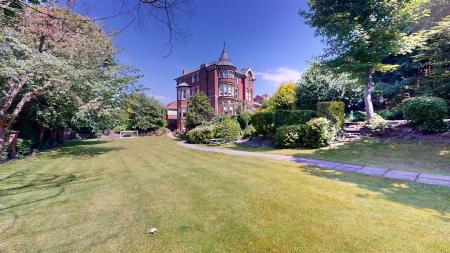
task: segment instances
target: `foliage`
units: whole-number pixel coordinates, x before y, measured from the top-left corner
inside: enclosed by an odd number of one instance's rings
[[[251,123],[254,127],[256,129],[256,133],[259,135],[266,136],[273,134],[274,130],[274,114],[271,112],[258,112],[253,115],[251,119]]]
[[[243,138],[245,139],[250,138],[256,136],[256,129],[252,126],[254,125],[247,125],[247,126],[243,131]]]
[[[339,101],[332,101],[328,102],[321,102],[317,103],[317,113],[319,117],[324,117],[331,121],[334,124],[339,128],[342,128],[343,126],[344,121],[345,117],[345,113],[344,111],[345,105],[343,102]]]
[[[237,120],[239,123],[242,130],[246,129],[249,125],[252,115],[253,114],[247,111],[243,111],[245,112],[239,112],[237,115]]]
[[[174,131],[173,130],[173,134],[172,132],[173,136],[174,136],[178,138],[184,138],[185,136],[185,131],[177,129]]]
[[[208,121],[212,117],[214,113],[208,98],[204,93],[200,92],[189,98],[187,111],[186,116],[186,121],[185,125],[187,129],[192,129]]]
[[[305,132],[304,136],[303,141],[304,146],[308,148],[318,148],[326,146],[330,144],[333,140],[336,134],[336,130],[333,123],[329,120],[325,118],[321,117],[322,118],[316,118],[309,121],[306,124]]]
[[[262,110],[272,112],[276,110],[291,110],[295,107],[294,106],[296,91],[296,84],[293,82],[289,82],[285,83],[282,83],[271,98],[270,98],[263,102]]]
[[[412,125],[420,131],[428,133],[438,132],[442,132],[446,131],[448,127],[443,120],[447,115],[448,112],[447,105],[444,99],[435,97],[428,97],[424,96],[422,97],[417,97],[405,99],[403,102],[403,111],[405,119],[411,122]]]
[[[24,139],[20,138],[17,138],[16,141],[16,150],[15,152],[16,158],[21,159],[25,157],[27,155],[31,154],[33,150],[32,147],[33,144],[31,140]]]
[[[152,97],[148,97],[143,94],[135,93],[126,96],[126,103],[128,107],[129,119],[130,128],[136,130],[145,132],[157,129],[166,126],[165,118],[164,118],[166,111],[163,105],[156,99]]]
[[[276,132],[274,138],[274,146],[277,148],[295,148],[299,147],[302,141],[305,134],[306,126],[307,125],[286,125],[280,127],[276,129]]]
[[[365,112],[361,111],[351,111],[347,116],[345,120],[347,122],[359,122],[364,121],[366,120],[366,116]]]
[[[389,127],[389,123],[379,115],[378,114],[374,114],[373,120],[369,123],[366,124],[367,127],[374,132],[379,132]]]
[[[403,109],[399,106],[391,108],[379,111],[378,110],[378,114],[382,117],[387,120],[403,120]]]
[[[228,118],[223,119],[218,125],[217,124],[214,130],[214,136],[217,138],[222,138],[225,143],[233,142],[234,141],[238,140],[241,136],[241,129],[239,123],[234,119]]]
[[[408,53],[423,42],[420,38],[409,35],[411,25],[419,22],[422,17],[428,14],[427,4],[429,0],[417,0],[381,1],[377,0],[355,1],[339,0],[335,1],[325,0],[308,0],[309,10],[299,12],[306,19],[306,23],[316,28],[316,35],[323,37],[327,47],[324,57],[328,65],[333,67],[339,72],[349,72],[365,83],[364,95],[365,107],[368,121],[372,120],[373,113],[374,113],[371,95],[374,88],[372,76],[375,71],[386,72],[395,69],[396,65],[384,62],[387,56]]]
[[[189,130],[186,134],[186,138],[189,143],[196,144],[205,144],[209,143],[210,139],[212,139],[214,134],[214,127],[212,126],[198,126],[193,129]]]
[[[358,79],[352,78],[349,73],[339,73],[335,71],[319,61],[315,59],[312,62],[303,74],[301,79],[297,82],[297,87],[295,103],[297,109],[308,109],[315,110],[318,102],[338,100],[343,102],[347,105],[346,110],[351,110],[359,107],[362,100],[362,88]]]
[[[275,128],[277,128],[284,125],[294,125],[305,124],[311,119],[317,116],[316,112],[312,110],[278,110],[274,112],[274,124]]]

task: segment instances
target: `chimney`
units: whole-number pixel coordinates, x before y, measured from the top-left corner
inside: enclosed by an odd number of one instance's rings
[[[185,69],[182,69],[182,75],[186,74],[185,73]]]

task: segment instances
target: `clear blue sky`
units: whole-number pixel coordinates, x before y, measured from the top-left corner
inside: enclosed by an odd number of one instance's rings
[[[144,76],[139,82],[150,89],[148,94],[160,99],[164,104],[176,99],[175,83],[174,78],[178,77],[183,69],[193,69],[202,63],[217,60],[223,47],[223,42],[226,41],[226,49],[234,64],[238,67],[250,67],[257,75],[255,85],[256,94],[273,93],[280,81],[294,78],[304,70],[312,56],[321,55],[323,46],[319,38],[315,38],[312,29],[305,24],[303,19],[297,14],[298,10],[306,8],[306,1],[283,0],[279,1],[259,0],[193,0],[192,15],[189,19],[184,17],[179,20],[179,26],[185,29],[191,35],[186,43],[177,44],[168,58],[161,57],[166,39],[163,33],[156,27],[150,17],[144,29],[139,29],[137,25],[130,26],[116,38],[115,45],[122,49],[117,57],[120,62],[134,66],[141,71]],[[110,15],[117,12],[118,6],[111,5],[111,0],[91,0],[86,4],[81,4],[78,8],[92,17],[97,18]],[[130,20],[130,16],[122,16],[106,20],[104,25],[105,29],[112,29],[121,30]]]

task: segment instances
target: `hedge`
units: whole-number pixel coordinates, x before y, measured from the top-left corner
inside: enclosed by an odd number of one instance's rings
[[[300,146],[305,132],[306,125],[293,125],[285,126],[287,125],[277,128],[276,131],[274,140],[274,144],[276,148],[296,148]]]
[[[197,144],[206,144],[213,138],[213,134],[214,128],[211,126],[198,126],[193,129],[189,130],[186,134],[187,141],[190,143]]]
[[[274,124],[275,128],[282,127],[280,126],[287,125],[296,125],[305,124],[311,119],[317,116],[316,112],[312,110],[278,110],[274,112]]]
[[[409,121],[415,128],[422,132],[433,133],[446,131],[448,127],[446,123],[443,120],[447,115],[448,112],[447,105],[444,99],[436,97],[431,97],[424,96],[420,97],[409,98],[402,101],[403,108],[403,112],[405,119]]]
[[[344,102],[338,101],[330,101],[328,102],[318,102],[317,105],[317,113],[319,117],[322,117],[326,118],[336,125],[338,128],[342,128],[344,122],[345,116],[345,106]]]
[[[253,115],[250,122],[254,127],[258,135],[267,136],[273,134],[275,129],[274,128],[274,117],[272,112],[258,112]]]

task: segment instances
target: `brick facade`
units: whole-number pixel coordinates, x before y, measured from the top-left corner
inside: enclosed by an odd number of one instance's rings
[[[219,61],[208,64],[202,64],[195,70],[188,72],[183,71],[182,76],[175,79],[177,83],[177,129],[184,129],[184,117],[187,110],[187,102],[190,96],[199,92],[203,93],[208,97],[216,115],[235,115],[237,106],[240,105],[247,110],[253,110],[253,105],[254,83],[255,79],[252,71],[249,67],[238,70],[232,63],[224,49],[220,57]]]

